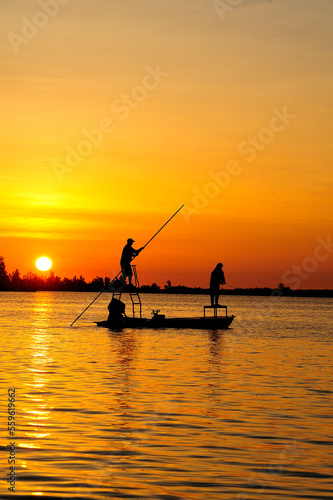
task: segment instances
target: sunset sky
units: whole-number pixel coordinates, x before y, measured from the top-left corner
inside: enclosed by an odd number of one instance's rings
[[[170,279],[173,284],[208,287],[210,273],[218,262],[223,262],[227,282],[234,287],[276,286],[281,282],[293,288],[333,288],[332,206],[333,0],[139,0],[11,0],[0,4],[2,42],[0,46],[2,107],[1,134],[1,210],[0,247],[8,271],[37,272],[34,261],[43,254],[52,260],[54,273],[64,278],[82,274],[88,281],[97,276],[113,276],[118,273],[121,250],[129,236],[135,240],[134,248],[142,247],[183,203],[185,207],[136,259],[141,285],[156,282],[162,286]]]

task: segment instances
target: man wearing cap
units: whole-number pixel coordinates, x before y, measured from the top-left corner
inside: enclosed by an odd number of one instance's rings
[[[211,305],[214,306],[218,306],[218,302],[220,290],[220,284],[226,284],[225,279],[224,273],[222,269],[223,265],[222,263],[218,263],[214,270],[213,270],[211,274],[210,285],[210,289]]]
[[[132,284],[132,274],[131,262],[135,256],[136,257],[143,249],[143,247],[141,247],[138,251],[131,247],[134,242],[133,238],[132,240],[130,237],[127,241],[127,243],[124,247],[122,253],[120,263],[122,271],[122,274],[124,278],[124,279],[126,283],[126,277],[128,277],[129,286],[130,285]]]

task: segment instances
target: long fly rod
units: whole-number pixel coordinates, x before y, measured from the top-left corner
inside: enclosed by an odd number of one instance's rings
[[[247,295],[247,297],[248,297],[252,300],[257,304],[260,304],[258,305],[265,307],[263,308],[268,307],[264,305],[257,300],[252,297],[253,296]],[[232,286],[227,283],[225,283],[227,286],[234,290],[236,290],[236,288]]]
[[[148,241],[142,248],[142,251],[157,235],[175,216],[184,206],[184,203],[168,220]],[[74,324],[85,312],[99,297],[103,292],[104,294],[104,290],[102,290],[94,299],[80,314],[72,323],[71,326],[75,325]],[[120,271],[111,281],[111,283],[116,280],[116,278],[120,275],[122,271]],[[134,256],[132,260],[135,260],[133,259],[137,256]]]

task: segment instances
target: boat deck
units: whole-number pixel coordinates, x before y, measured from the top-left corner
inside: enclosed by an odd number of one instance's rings
[[[97,326],[113,329],[126,328],[142,328],[159,329],[167,328],[190,329],[225,329],[229,327],[235,316],[231,316],[205,317],[179,318],[167,318],[161,317],[149,319],[145,318],[137,318],[125,317],[115,321],[102,321],[96,322]]]

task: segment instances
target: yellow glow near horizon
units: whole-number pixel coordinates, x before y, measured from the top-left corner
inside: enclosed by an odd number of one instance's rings
[[[37,259],[36,264],[37,269],[38,269],[41,271],[45,271],[49,270],[52,266],[52,261],[47,257],[41,257]]]
[[[4,257],[8,272],[29,273],[40,251],[53,257],[58,277],[84,276],[89,281],[98,276],[115,276],[119,271],[121,250],[130,236],[143,246],[183,202],[185,207],[138,258],[140,280],[144,284],[156,282],[205,287],[216,262],[222,261],[232,286],[277,286],[288,272],[301,274],[302,288],[331,288],[333,265],[330,251],[333,213],[330,122],[333,109],[331,49],[333,42],[333,12],[327,0],[318,3],[301,0],[272,2],[240,2],[224,11],[222,2],[195,1],[121,2],[63,2],[58,1],[58,9],[34,7],[32,2],[3,2],[1,14],[7,35],[0,46],[2,106],[0,133],[2,138],[0,255]],[[326,258],[310,266],[319,240],[326,242]],[[314,272],[300,271],[305,266]]]

